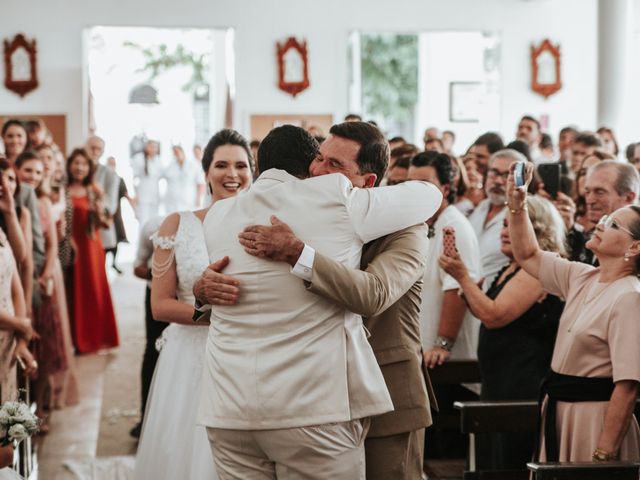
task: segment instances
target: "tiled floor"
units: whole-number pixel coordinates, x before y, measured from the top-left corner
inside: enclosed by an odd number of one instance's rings
[[[129,351],[133,348],[141,352],[135,358],[141,358],[144,345],[141,339],[144,335],[144,283],[128,273],[122,276],[115,276],[110,272],[111,287],[121,339],[121,347],[111,352],[92,355],[75,356],[80,392],[80,403],[76,406],[54,411],[50,418],[50,434],[39,439],[38,458],[39,467],[38,480],[78,480],[63,464],[70,460],[81,461],[95,459],[99,440],[101,416],[105,414],[103,410],[105,375],[114,362],[114,357],[125,350]],[[123,443],[131,444],[131,438],[127,436],[128,426],[124,431]],[[127,272],[131,272],[131,265],[121,267]],[[131,365],[134,370],[139,371],[140,365]],[[132,385],[135,392],[139,391],[139,385]],[[131,449],[129,446],[122,454],[130,453]]]

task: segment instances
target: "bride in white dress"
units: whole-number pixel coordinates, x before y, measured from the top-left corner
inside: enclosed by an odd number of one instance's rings
[[[208,209],[198,211],[170,214],[153,237],[154,246],[152,292],[152,308],[155,319],[172,323],[164,332],[162,345],[149,396],[136,461],[134,478],[141,480],[208,480],[217,479],[211,450],[204,427],[195,425],[208,325],[194,324],[192,320],[194,302],[193,285],[209,264],[202,224]],[[212,137],[204,152],[203,165],[213,202],[233,196],[251,184],[250,151],[246,140],[234,130],[222,130]]]

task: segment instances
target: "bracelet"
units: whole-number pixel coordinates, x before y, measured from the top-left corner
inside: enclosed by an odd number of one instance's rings
[[[453,349],[455,342],[456,341],[454,341],[442,336],[438,336],[435,340],[434,342],[434,346],[437,347],[441,348],[449,352]]]
[[[504,204],[509,210],[511,214],[516,214],[520,213],[524,211],[528,211],[526,199],[521,206],[520,207],[520,208],[515,209],[510,206],[507,200],[506,202],[505,200]]]
[[[592,456],[592,460],[596,462],[603,461],[607,461],[614,460],[616,459],[616,455],[606,451],[599,448],[596,448],[593,453]]]

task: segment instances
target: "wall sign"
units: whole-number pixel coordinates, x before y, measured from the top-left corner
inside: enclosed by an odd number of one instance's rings
[[[5,87],[23,97],[31,91],[37,88],[38,84],[37,72],[36,41],[29,42],[23,34],[17,34],[12,41],[4,40]]]
[[[279,79],[279,88],[295,97],[295,96],[309,87],[307,45],[306,41],[300,42],[293,37],[289,37],[284,44],[277,43],[277,55]]]
[[[538,47],[531,45],[532,82],[531,89],[547,98],[561,89],[561,75],[560,46],[552,44],[549,39],[545,39]]]

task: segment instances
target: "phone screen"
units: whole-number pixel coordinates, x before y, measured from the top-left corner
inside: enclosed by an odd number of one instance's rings
[[[544,185],[544,189],[553,199],[557,198],[558,191],[560,190],[561,166],[558,162],[554,163],[549,163],[538,165],[538,174],[541,180]]]

